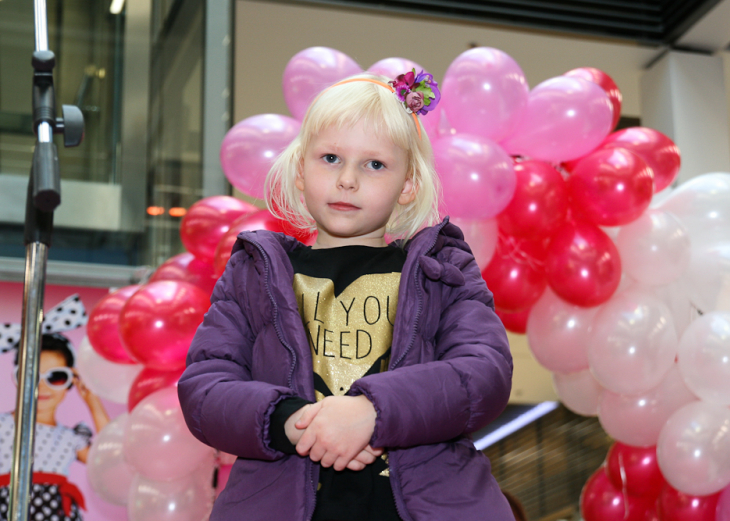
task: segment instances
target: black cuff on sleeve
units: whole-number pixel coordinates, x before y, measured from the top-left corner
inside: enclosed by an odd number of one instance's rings
[[[296,454],[295,446],[289,440],[285,432],[285,424],[288,418],[297,411],[306,405],[313,403],[299,397],[291,397],[283,400],[277,404],[270,418],[270,441],[269,446],[273,449],[288,454]]]

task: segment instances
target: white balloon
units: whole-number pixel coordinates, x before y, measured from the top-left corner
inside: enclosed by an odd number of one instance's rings
[[[689,388],[703,400],[730,406],[730,312],[714,312],[705,315],[693,322],[681,338],[678,351],[678,359],[679,367]]]
[[[128,414],[124,413],[116,418],[104,427],[95,438],[88,454],[86,467],[89,482],[96,493],[103,499],[108,502],[119,505],[126,505],[132,480],[135,474],[131,466],[125,462],[123,454],[123,440]]]
[[[615,241],[620,254],[622,267],[631,277],[644,284],[655,285],[669,284],[678,278],[686,269],[690,260],[690,239],[686,230],[679,220],[671,214],[660,210],[648,210],[635,221],[621,228]]]
[[[598,382],[605,388],[617,394],[639,394],[657,386],[674,363],[678,342],[670,311],[666,305],[649,291],[643,291],[633,287],[615,295],[603,305],[595,316],[588,346],[588,358],[591,371]]]
[[[694,306],[702,312],[706,313],[716,310],[730,311],[730,240],[725,242],[712,244],[702,243],[693,246],[691,261],[684,277],[690,300]]]
[[[709,173],[691,179],[675,189],[660,206],[662,210],[670,212],[679,218],[688,230],[693,244],[722,242],[730,241],[730,173]]]
[[[121,404],[126,404],[131,386],[135,378],[144,367],[140,364],[119,364],[106,360],[94,350],[86,335],[78,346],[76,367],[81,379],[89,389],[100,397]]]

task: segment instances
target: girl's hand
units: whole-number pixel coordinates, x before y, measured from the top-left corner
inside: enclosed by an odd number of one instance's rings
[[[75,371],[73,371],[74,377],[73,382],[80,396],[89,407],[92,407],[99,399],[84,383],[81,379],[78,373]]]
[[[321,408],[321,402],[316,403],[306,405],[291,415],[286,421],[284,427],[286,436],[293,445],[296,445],[305,431],[304,428],[297,428],[296,424],[307,411],[309,415],[312,419],[318,413]]]
[[[80,396],[89,408],[94,422],[97,434],[109,423],[109,418],[101,399],[86,386],[76,371],[74,371],[74,384]]]
[[[324,467],[332,467],[339,471],[343,470],[354,460],[361,456],[366,462],[370,460],[369,456],[361,454],[368,445],[374,430],[377,414],[371,402],[364,395],[354,397],[346,396],[330,396],[319,402],[320,407],[315,410],[309,407],[295,424],[296,429],[305,429],[297,444],[297,452],[302,456],[308,455],[312,461],[319,462]]]
[[[382,455],[384,451],[382,448],[375,449],[368,445],[364,450],[359,453],[356,457],[347,464],[347,468],[354,471],[359,471],[364,469],[368,465],[374,463],[376,459]]]

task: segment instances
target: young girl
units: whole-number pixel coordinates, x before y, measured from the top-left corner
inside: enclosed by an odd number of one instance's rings
[[[330,87],[313,102],[297,137],[278,159],[267,178],[269,205],[279,216],[300,227],[318,230],[315,246],[306,247],[291,237],[265,231],[241,233],[225,272],[215,288],[212,305],[191,346],[187,368],[178,385],[182,408],[191,432],[206,444],[238,456],[225,490],[217,500],[210,520],[342,521],[513,520],[509,505],[490,473],[489,460],[475,448],[468,435],[493,420],[505,407],[510,392],[512,365],[505,331],[493,310],[493,301],[460,230],[447,221],[415,232],[436,221],[438,185],[430,143],[415,113],[426,114],[439,99],[431,75],[408,73],[393,81],[370,75],[356,76]],[[385,234],[404,239],[386,245]]]

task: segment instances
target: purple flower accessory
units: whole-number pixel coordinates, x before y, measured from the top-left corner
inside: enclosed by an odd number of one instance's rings
[[[388,82],[394,89],[395,95],[403,104],[407,112],[425,115],[436,108],[441,96],[438,87],[438,83],[434,80],[432,75],[423,71],[417,74],[415,68],[413,70],[398,76],[395,80]]]

